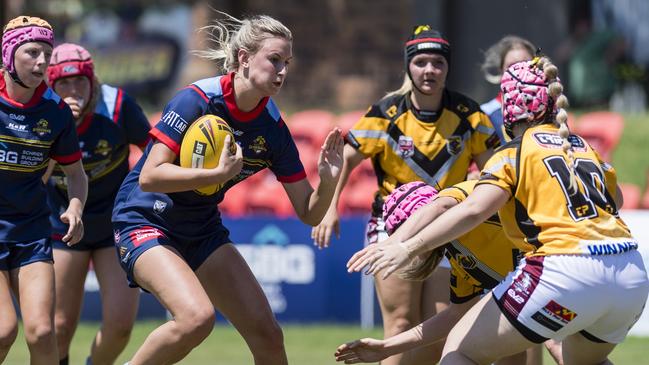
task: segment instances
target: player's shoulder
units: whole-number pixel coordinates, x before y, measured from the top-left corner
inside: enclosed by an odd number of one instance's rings
[[[483,113],[478,102],[463,94],[452,90],[447,89],[445,92],[446,96],[445,101],[445,108],[460,116],[467,117],[472,115],[476,113]]]
[[[368,118],[393,119],[398,115],[404,114],[407,110],[406,102],[405,101],[407,94],[396,94],[394,95],[389,95],[381,99],[369,108],[364,117]]]

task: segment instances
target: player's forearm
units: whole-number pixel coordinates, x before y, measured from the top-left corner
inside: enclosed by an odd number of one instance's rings
[[[389,338],[385,340],[385,348],[392,355],[405,352],[416,348],[429,345],[445,339],[452,328],[467,310],[470,306],[451,304],[448,308],[409,330]]]
[[[171,193],[176,192],[188,191],[211,185],[225,183],[230,177],[224,176],[214,169],[201,169],[185,168],[169,163],[164,163],[154,168],[144,169],[140,175],[139,182],[142,190],[149,192]]]
[[[457,203],[455,199],[447,197],[443,197],[437,199],[420,209],[414,212],[399,228],[393,235],[397,240],[402,241],[408,240],[434,221],[438,217]]]
[[[333,184],[324,183],[321,181],[317,188],[310,194],[307,208],[300,218],[304,223],[312,226],[316,226],[320,223],[330,207],[335,194],[336,188]]]

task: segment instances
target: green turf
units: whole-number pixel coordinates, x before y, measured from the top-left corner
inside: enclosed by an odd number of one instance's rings
[[[629,115],[625,116],[625,128],[620,142],[614,152],[613,157],[613,164],[618,174],[618,181],[628,183],[632,183],[644,189],[649,169],[649,115]]]
[[[285,325],[284,329],[286,346],[290,364],[315,365],[334,364],[333,353],[336,347],[341,343],[361,337],[374,336],[380,336],[381,331],[377,330],[369,331],[363,331],[355,326],[334,326],[330,325],[314,326],[307,326]],[[218,325],[207,340],[197,348],[184,360],[179,364],[202,365],[206,364],[225,365],[252,365],[252,359],[241,337],[230,326]],[[616,348],[611,357],[615,364],[649,365],[649,357],[646,352],[649,347],[649,338],[628,338],[626,342]],[[71,365],[84,365],[83,360],[87,354],[87,350],[98,324],[90,323],[84,323],[79,328],[71,349]],[[121,365],[158,323],[154,322],[138,322],[133,334],[132,340],[117,364]],[[28,353],[21,333],[4,363],[8,365],[23,365],[29,362]],[[546,364],[553,363],[546,357]]]

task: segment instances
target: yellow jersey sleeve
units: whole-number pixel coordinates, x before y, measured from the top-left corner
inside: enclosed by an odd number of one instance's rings
[[[487,162],[484,168],[481,172],[480,179],[476,185],[485,184],[489,184],[498,186],[510,193],[513,197],[517,183],[517,152],[520,145],[520,140],[515,139],[498,150]]]
[[[387,135],[386,131],[390,121],[386,119],[375,116],[370,116],[366,115],[357,122],[348,133],[346,138],[348,143],[350,144],[360,152],[367,157],[372,157],[380,153],[385,149],[385,145],[387,141]]]
[[[473,190],[477,180],[469,180],[454,185],[439,192],[438,197],[448,197],[453,198],[459,203],[465,200],[468,196]]]
[[[615,200],[617,197],[617,177],[615,169],[612,165],[604,161],[598,153],[593,148],[592,152],[593,151],[602,170],[605,178],[605,188]]]
[[[472,156],[476,156],[488,150],[497,148],[500,144],[500,140],[492,123],[487,115],[480,111],[477,111],[468,117],[468,120],[475,131],[472,135],[469,144],[472,152]]]

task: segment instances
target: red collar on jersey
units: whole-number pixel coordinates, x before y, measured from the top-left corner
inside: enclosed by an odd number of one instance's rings
[[[43,80],[40,84],[36,89],[30,100],[24,104],[14,100],[8,95],[4,78],[0,72],[0,96],[12,105],[16,107],[25,109],[36,105],[41,100],[42,96],[47,89],[47,86]]]
[[[254,109],[248,112],[241,111],[236,104],[234,87],[233,86],[234,72],[233,72],[221,77],[220,81],[224,100],[228,110],[232,117],[238,121],[243,122],[248,122],[253,120],[259,116],[268,103],[269,97],[264,97]]]

